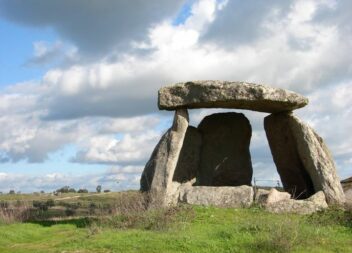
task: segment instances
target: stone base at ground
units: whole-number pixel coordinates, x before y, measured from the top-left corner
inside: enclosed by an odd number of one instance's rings
[[[349,189],[345,191],[346,201],[348,203],[352,204],[352,189]]]
[[[315,194],[310,197],[310,198],[303,200],[287,199],[275,202],[270,203],[264,206],[267,211],[274,213],[289,213],[306,214],[310,214],[324,209],[328,207],[327,203],[325,199],[325,194],[321,191],[320,191]]]
[[[249,207],[253,203],[253,199],[254,195],[253,188],[249,186],[225,187],[196,186],[190,187],[185,186],[180,192],[180,202],[197,205],[213,206],[224,207]]]

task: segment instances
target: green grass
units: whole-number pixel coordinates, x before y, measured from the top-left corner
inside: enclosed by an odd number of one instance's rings
[[[78,219],[62,221],[47,221],[28,223],[19,223],[7,225],[0,225],[0,252],[47,252],[163,252],[274,252],[308,252],[312,253],[319,252],[352,252],[352,229],[351,224],[341,212],[335,210],[311,216],[285,215],[270,214],[258,208],[244,209],[229,209],[198,207],[193,207],[177,213],[171,223],[165,223],[163,227],[153,226],[138,226],[122,229],[112,220],[106,223],[87,219]],[[149,217],[148,223],[159,222],[158,217],[150,218],[148,214],[144,219]],[[335,216],[339,217],[335,223]]]
[[[55,195],[49,193],[39,194],[35,194],[31,193],[27,194],[1,194],[0,197],[0,201],[24,201],[43,200],[52,199],[56,201],[60,201],[62,199],[69,201],[71,200],[68,198],[72,198],[72,201],[77,201],[75,200],[80,199],[83,201],[88,201],[89,198],[96,199],[98,200],[102,198],[113,198],[121,194],[121,192],[98,193],[96,193],[92,192],[94,193],[64,193],[60,195],[55,196]]]

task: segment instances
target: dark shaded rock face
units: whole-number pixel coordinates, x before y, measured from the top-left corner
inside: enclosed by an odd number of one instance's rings
[[[290,113],[280,113],[271,115],[265,118],[265,128],[274,160],[286,190],[291,191],[296,187],[296,196],[299,191],[308,196],[322,190],[325,195],[328,204],[339,205],[343,204],[345,200],[344,194],[336,172],[335,164],[329,150],[321,137],[309,126]]]
[[[251,135],[251,127],[249,121],[243,114],[231,112],[232,113],[219,113],[210,115],[204,118],[197,128],[202,133],[202,141],[200,159],[200,169],[197,178],[197,185],[210,186],[230,186],[251,185],[252,169],[249,147]]]
[[[201,142],[202,144],[201,135],[196,127],[188,126],[187,130],[183,144],[173,178],[172,180],[180,183],[184,183],[190,181],[196,177],[199,168],[200,158]]]
[[[290,193],[295,198],[304,199],[309,197],[315,193],[312,181],[309,175],[306,171],[299,156],[294,138],[290,129],[288,118],[286,113],[280,113],[278,114],[271,114],[264,119],[264,125],[267,137],[273,157],[276,166],[285,190]]]

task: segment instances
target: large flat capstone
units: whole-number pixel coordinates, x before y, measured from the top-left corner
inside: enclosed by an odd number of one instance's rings
[[[303,107],[308,104],[308,99],[301,95],[294,92],[282,89],[270,87],[264,85],[242,82],[235,82],[208,80],[206,81],[194,81],[182,83],[178,83],[174,85],[161,88],[158,95],[158,105],[160,110],[174,110],[180,108],[224,108],[245,109],[263,112],[267,112],[272,113],[276,112],[289,111]]]

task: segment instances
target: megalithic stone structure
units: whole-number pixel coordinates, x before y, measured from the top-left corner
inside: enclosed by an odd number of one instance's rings
[[[336,171],[335,165],[331,154],[322,138],[310,127],[295,116],[290,112],[286,113],[273,114],[265,118],[264,123],[267,136],[273,157],[282,181],[286,190],[292,194],[297,198],[306,198],[319,191],[323,191],[325,195],[326,199],[329,204],[342,204],[345,200],[344,193]]]
[[[141,178],[141,190],[153,193],[161,199],[163,205],[173,205],[180,201],[195,204],[233,206],[249,206],[253,200],[259,198],[253,196],[254,192],[251,186],[252,171],[251,158],[249,151],[249,146],[251,135],[251,128],[248,120],[243,114],[234,112],[213,114],[205,117],[197,128],[189,125],[187,109],[206,108],[217,108],[244,109],[270,113],[264,120],[264,125],[274,161],[284,186],[285,191],[289,192],[294,199],[280,203],[287,206],[277,209],[270,203],[270,210],[289,210],[296,206],[305,206],[309,201],[311,208],[303,213],[319,210],[329,204],[343,204],[345,199],[332,157],[324,141],[316,134],[314,130],[295,116],[292,111],[308,104],[308,99],[301,95],[291,91],[250,83],[206,80],[180,83],[159,89],[158,106],[160,110],[175,110],[173,126],[163,135],[146,165]],[[307,202],[296,202],[295,198],[303,199]]]

